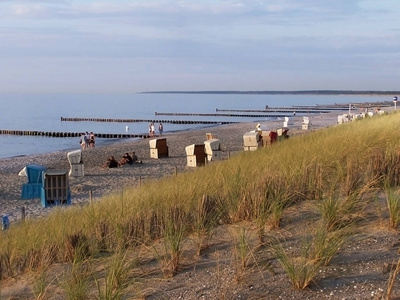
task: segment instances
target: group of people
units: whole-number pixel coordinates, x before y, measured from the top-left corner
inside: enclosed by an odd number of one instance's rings
[[[150,137],[154,137],[155,136],[155,132],[156,130],[154,122],[151,122],[149,125],[149,135]],[[159,135],[162,136],[163,132],[163,124],[160,122],[158,127]]]
[[[121,161],[117,161],[114,156],[110,156],[107,160],[104,167],[111,168],[117,168],[126,164],[130,165],[137,164],[142,164],[142,161],[138,159],[138,158],[134,151],[133,151],[131,156],[129,153],[125,153],[120,160]]]
[[[95,146],[95,136],[93,132],[90,132],[90,134],[87,130],[86,132],[81,134],[80,140],[79,142],[81,146],[82,149],[94,148]]]

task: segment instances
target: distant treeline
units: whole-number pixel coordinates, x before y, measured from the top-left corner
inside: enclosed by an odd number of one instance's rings
[[[341,90],[300,90],[296,91],[155,91],[141,92],[144,93],[175,94],[253,94],[268,95],[281,94],[308,95],[312,94],[317,95],[395,95],[400,94],[400,91],[363,91]]]

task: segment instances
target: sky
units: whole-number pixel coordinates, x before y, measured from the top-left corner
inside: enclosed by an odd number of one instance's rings
[[[161,0],[117,0],[103,1],[81,0],[46,0],[14,1],[0,0],[0,92],[37,93],[133,93],[149,91],[194,91],[233,90],[237,91],[294,90],[367,90],[400,91],[400,0]]]

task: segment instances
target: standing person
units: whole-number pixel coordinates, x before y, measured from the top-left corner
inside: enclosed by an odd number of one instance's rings
[[[89,148],[90,136],[89,132],[87,130],[84,136],[85,148],[86,149],[88,149]]]
[[[151,130],[150,136],[153,137],[155,136],[155,126],[153,122],[151,122],[150,128],[151,126],[150,130]]]
[[[90,132],[89,140],[89,144],[91,148],[94,148],[95,146],[95,136],[93,132]]]
[[[85,148],[85,135],[83,132],[80,137],[80,141],[79,142],[83,151]]]
[[[163,132],[163,125],[160,121],[158,129],[159,131],[160,136],[162,136]]]
[[[149,123],[148,128],[150,138],[152,135],[152,123]]]

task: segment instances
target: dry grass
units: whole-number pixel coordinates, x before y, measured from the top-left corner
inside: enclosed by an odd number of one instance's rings
[[[400,195],[399,191],[392,188],[387,187],[385,190],[386,200],[388,208],[389,214],[389,226],[392,230],[397,228],[399,223],[400,223]]]

